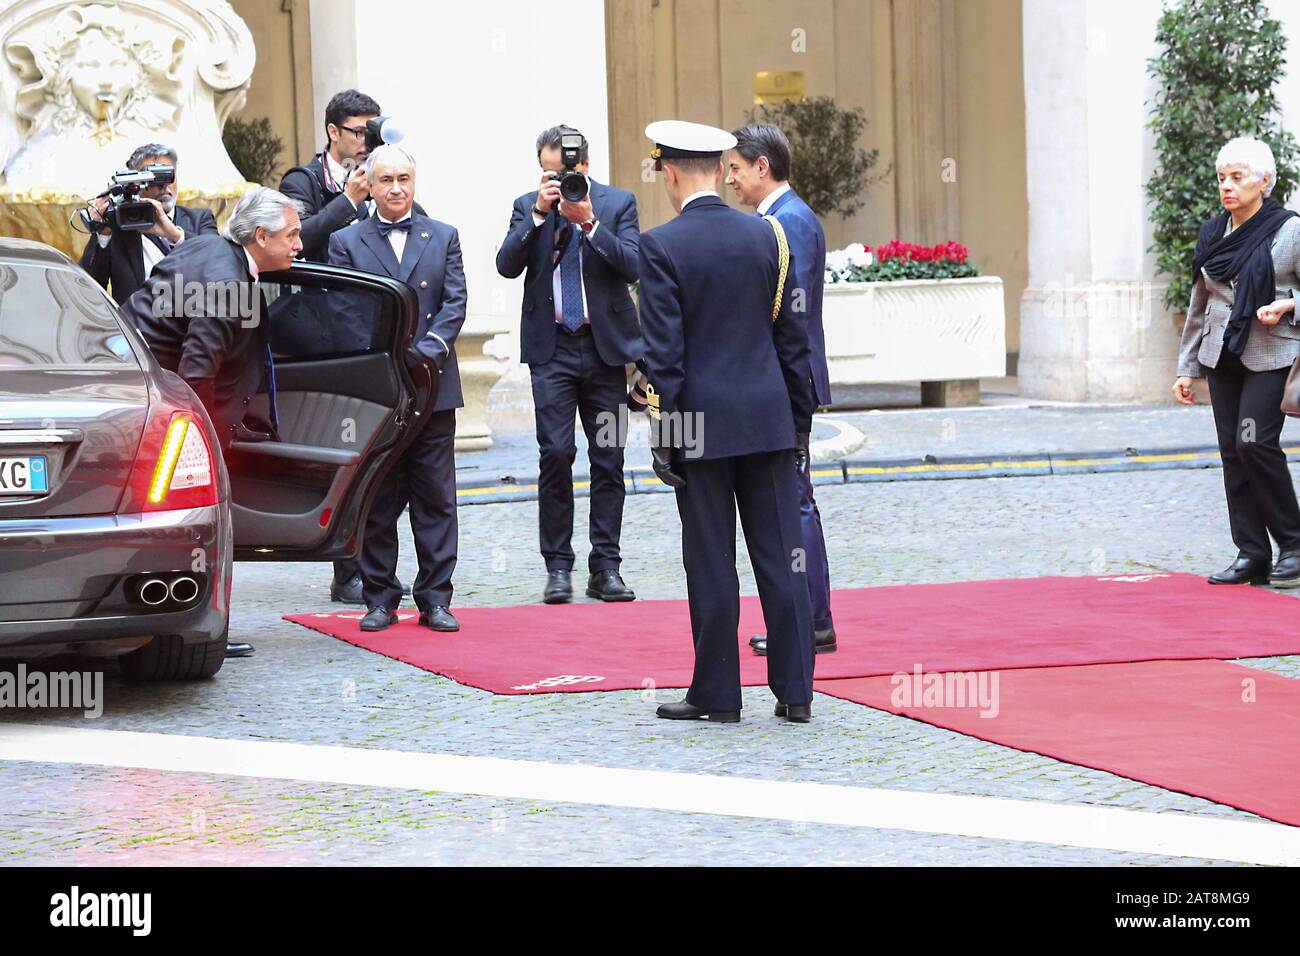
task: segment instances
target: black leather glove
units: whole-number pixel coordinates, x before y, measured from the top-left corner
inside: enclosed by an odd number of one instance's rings
[[[675,489],[684,487],[686,483],[685,478],[673,468],[673,448],[652,447],[652,466],[656,475],[665,484]]]
[[[797,433],[796,466],[798,471],[802,473],[806,471],[809,465],[810,453],[810,433]]]

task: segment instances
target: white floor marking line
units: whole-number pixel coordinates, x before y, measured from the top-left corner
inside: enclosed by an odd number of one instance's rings
[[[509,798],[843,825],[1273,865],[1300,865],[1300,828],[1269,823],[987,797],[884,790],[835,785],[384,750],[32,725],[0,727],[0,760],[46,762],[449,792]]]

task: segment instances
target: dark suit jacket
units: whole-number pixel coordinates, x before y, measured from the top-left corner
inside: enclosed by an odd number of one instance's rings
[[[233,426],[245,420],[250,402],[258,392],[266,390],[269,379],[268,351],[259,290],[252,279],[243,247],[221,236],[205,235],[186,240],[156,266],[148,281],[122,305],[122,310],[140,332],[161,365],[183,377],[203,400],[224,447],[230,440]],[[269,422],[249,422],[256,430],[273,432]],[[203,297],[191,296],[186,289],[202,288]]]
[[[804,291],[806,298],[804,310],[795,314],[806,320],[811,356],[811,371],[816,401],[819,406],[828,406],[832,401],[822,316],[826,252],[824,232],[816,214],[792,189],[777,198],[767,213],[775,216],[785,231],[797,268],[795,285]]]
[[[362,204],[359,211],[342,191],[334,192],[326,188],[321,158],[318,153],[307,165],[289,169],[282,178],[278,191],[303,204],[301,238],[303,245],[301,257],[309,261],[325,262],[327,258],[329,237],[332,233],[367,215],[366,204]]]
[[[330,236],[341,228],[368,217],[368,205],[363,202],[359,208],[353,206],[342,190],[334,191],[327,188],[320,154],[318,152],[308,164],[288,170],[282,178],[278,191],[303,204],[301,238],[304,248],[299,257],[309,261],[328,262],[328,245]],[[413,207],[416,213],[423,215],[425,211],[417,202]]]
[[[455,341],[466,317],[467,290],[457,229],[413,211],[412,224],[406,240],[402,261],[398,262],[388,239],[380,236],[378,216],[371,216],[334,233],[329,240],[328,262],[373,274],[386,275],[406,282],[417,294],[420,311],[414,345],[437,366],[441,374],[434,412],[457,408],[464,405],[455,350]]]
[[[598,354],[607,365],[621,365],[639,360],[644,350],[635,309],[626,285],[638,279],[639,226],[635,198],[631,193],[590,180],[590,191],[594,215],[600,224],[593,235],[583,237],[583,281],[593,336]],[[526,271],[521,320],[521,362],[540,365],[551,359],[558,331],[552,282],[554,266],[552,262],[558,224],[573,227],[555,211],[537,228],[531,215],[538,193],[534,191],[516,199],[507,234],[497,254],[497,270],[503,277],[512,279]]]
[[[793,313],[789,278],[776,322],[772,318],[772,305],[779,275],[779,258],[773,230],[765,220],[732,209],[717,195],[692,201],[678,217],[641,235],[639,294],[648,378],[660,396],[661,413],[698,413],[704,429],[697,434],[703,460],[796,448],[796,433],[809,433],[814,409],[806,323]]]
[[[138,230],[114,230],[106,246],[101,248],[97,236],[92,236],[83,251],[79,264],[121,305],[144,284],[145,278],[142,243],[148,241]],[[204,208],[190,208],[176,205],[173,214],[173,222],[184,231],[186,243],[198,235],[219,233],[212,210]]]

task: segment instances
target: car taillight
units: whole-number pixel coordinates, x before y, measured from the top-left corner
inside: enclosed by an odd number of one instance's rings
[[[166,408],[150,413],[133,468],[129,507],[131,511],[150,512],[189,509],[217,504],[219,493],[215,462],[202,426],[190,412]]]

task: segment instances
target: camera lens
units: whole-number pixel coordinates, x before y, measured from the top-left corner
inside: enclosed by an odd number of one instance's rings
[[[569,172],[561,176],[560,185],[561,196],[567,201],[571,203],[581,202],[588,194],[588,184],[586,178],[581,173]]]
[[[113,227],[123,230],[146,230],[153,226],[155,219],[155,211],[153,205],[144,201],[137,200],[133,201],[125,201],[115,206],[112,211],[116,214],[116,221]]]

